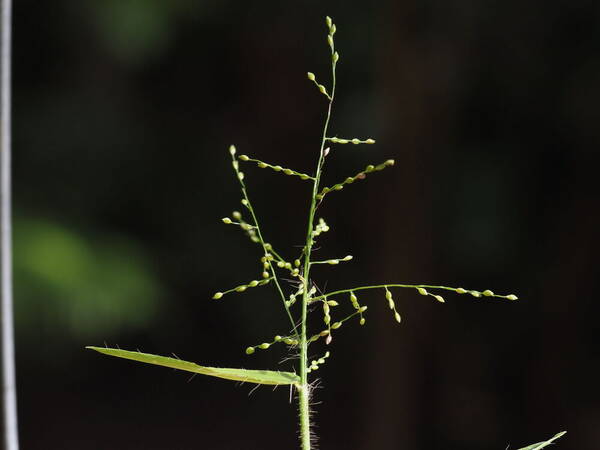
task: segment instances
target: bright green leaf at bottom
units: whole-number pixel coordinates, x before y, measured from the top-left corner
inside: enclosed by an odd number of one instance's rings
[[[185,361],[175,358],[167,357],[144,353],[110,348],[88,346],[87,348],[108,355],[150,364],[168,367],[181,370],[236,381],[272,385],[291,385],[300,383],[300,377],[295,373],[263,370],[252,370],[229,368],[221,368],[201,366],[191,362]]]

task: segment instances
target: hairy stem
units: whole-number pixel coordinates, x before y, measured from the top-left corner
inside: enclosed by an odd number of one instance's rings
[[[325,147],[327,140],[327,135],[335,92],[336,84],[335,61],[332,61],[332,87],[331,94],[327,96],[329,101],[321,141],[319,155],[313,186],[308,219],[303,272],[304,285],[300,325],[300,355],[299,368],[301,383],[299,395],[299,413],[301,446],[302,450],[311,450],[308,372],[307,314],[310,297],[310,277],[311,257],[313,241],[314,218],[318,203],[317,198],[319,191],[319,185],[325,158]]]

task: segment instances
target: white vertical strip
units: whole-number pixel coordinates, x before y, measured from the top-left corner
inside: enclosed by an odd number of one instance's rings
[[[1,288],[1,336],[2,390],[3,416],[3,441],[5,450],[19,450],[18,434],[16,396],[15,361],[13,311],[12,268],[12,238],[11,215],[11,52],[12,30],[12,0],[0,0],[1,5],[0,28],[0,188],[0,251],[1,276],[0,280]]]

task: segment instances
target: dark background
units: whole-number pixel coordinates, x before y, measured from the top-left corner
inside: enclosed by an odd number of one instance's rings
[[[289,403],[289,391],[237,384],[104,357],[82,349],[86,345],[117,345],[218,366],[290,369],[281,347],[246,357],[244,348],[287,332],[286,318],[271,286],[211,301],[212,294],[258,277],[260,249],[218,219],[240,208],[238,188],[226,148],[233,142],[243,154],[313,173],[326,103],[305,77],[308,69],[327,81],[329,62],[324,15],[331,14],[338,26],[336,41],[340,54],[338,94],[331,131],[337,136],[377,138],[376,146],[336,146],[329,158],[325,184],[337,182],[370,164],[394,158],[396,166],[331,196],[319,212],[333,229],[320,241],[322,258],[354,254],[352,263],[317,271],[317,279],[329,289],[385,282],[429,282],[520,295],[518,303],[447,294],[444,306],[408,291],[394,291],[403,322],[397,327],[380,292],[360,296],[369,307],[366,326],[344,326],[336,336],[315,397],[315,428],[322,449],[515,449],[567,429],[570,433],[559,442],[559,449],[597,449],[600,441],[597,268],[599,218],[596,187],[600,92],[600,1],[557,1],[417,0],[368,2],[321,1],[133,0],[15,1],[14,150],[16,318],[20,434],[23,449],[297,449],[295,405]],[[309,190],[303,182],[248,165],[245,178],[269,240],[291,259],[303,241]]]

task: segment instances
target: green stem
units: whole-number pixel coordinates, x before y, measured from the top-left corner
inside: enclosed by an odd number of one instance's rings
[[[303,270],[304,288],[302,298],[302,305],[300,325],[300,342],[299,346],[300,352],[299,370],[300,374],[299,401],[300,437],[302,450],[311,450],[310,431],[309,390],[308,377],[308,353],[307,330],[307,315],[309,301],[311,256],[313,241],[314,218],[317,207],[317,196],[319,192],[319,185],[323,167],[325,155],[325,146],[327,139],[327,133],[331,115],[336,85],[335,62],[332,62],[332,88],[325,120],[319,154],[319,157],[314,180],[308,220],[305,250],[304,266]]]

